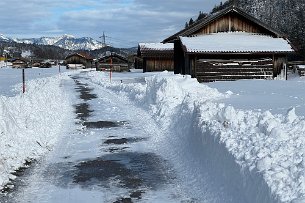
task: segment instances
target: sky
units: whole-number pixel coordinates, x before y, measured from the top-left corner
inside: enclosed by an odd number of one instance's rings
[[[205,12],[209,12],[214,6],[219,4],[222,0],[84,0],[82,1],[75,0],[0,0],[0,33],[8,37],[28,38],[32,37],[51,36],[59,36],[65,34],[73,35],[77,37],[91,37],[100,41],[104,31],[106,36],[106,43],[116,47],[129,47],[136,46],[140,42],[159,42],[171,35],[182,29],[187,21],[191,18],[197,18],[199,11]]]

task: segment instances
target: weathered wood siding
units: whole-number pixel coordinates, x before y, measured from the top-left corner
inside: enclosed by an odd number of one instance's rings
[[[142,70],[145,72],[161,71],[165,71],[165,70],[169,71],[173,71],[174,69],[174,63],[173,59],[159,58],[146,58],[142,59],[146,62],[144,62],[144,67],[146,67]]]
[[[199,82],[227,81],[231,80],[248,79],[272,79],[274,74],[273,63],[272,58],[260,60],[228,60],[226,61],[222,60],[216,61],[218,60],[197,60],[196,65],[195,71],[195,76]]]
[[[240,31],[252,33],[256,33],[269,34],[273,35],[271,32],[260,26],[237,14],[230,13],[218,19],[203,27],[202,29],[195,33],[195,35],[206,34],[222,32],[235,31]]]
[[[82,57],[75,55],[74,55],[70,57],[65,60],[65,63],[68,64],[82,64],[86,67],[84,68],[92,68],[92,62]]]
[[[125,72],[129,71],[129,69],[128,64],[117,64],[119,63],[114,64],[104,63],[100,63],[102,64],[98,64],[96,68],[96,71],[110,71],[110,70],[114,72]]]
[[[274,64],[274,72],[273,76],[275,77],[279,75],[283,69],[284,64],[288,63],[287,62],[287,58],[282,56],[274,56],[274,60],[273,58]]]

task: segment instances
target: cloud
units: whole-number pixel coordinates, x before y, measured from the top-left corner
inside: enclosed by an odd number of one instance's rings
[[[160,0],[149,1],[143,0],[88,0],[84,1],[68,0],[25,0],[21,2],[18,0],[1,0],[0,5],[0,32],[9,35],[17,35],[21,36],[38,35],[70,34],[78,36],[89,36],[97,38],[105,31],[109,36],[108,41],[116,46],[136,46],[137,42],[144,41],[151,42],[156,41],[160,41],[180,30],[191,17],[197,18],[199,11],[208,12],[212,9],[214,5],[218,4],[221,0],[166,0],[168,1]]]

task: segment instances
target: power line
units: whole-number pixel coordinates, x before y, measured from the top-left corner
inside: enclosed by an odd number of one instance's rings
[[[138,42],[136,41],[131,41],[123,39],[119,39],[119,38],[112,37],[105,35],[105,32],[103,32],[103,35],[99,37],[100,39],[101,37],[103,46],[111,45],[115,43],[120,43],[120,44],[124,43],[126,45],[137,46]],[[106,39],[108,39],[110,40],[107,40],[107,44],[106,42]]]
[[[134,41],[133,41],[122,39],[110,37],[106,37],[110,39],[110,41],[117,42],[117,43],[121,43],[122,45],[122,43],[126,45],[130,45],[137,46],[137,44],[140,42]]]
[[[105,48],[106,46],[106,37],[104,32],[103,31],[103,35],[98,38],[102,38],[102,43]]]

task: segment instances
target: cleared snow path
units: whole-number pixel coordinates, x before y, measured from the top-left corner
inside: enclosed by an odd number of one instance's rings
[[[67,92],[71,92],[71,100],[74,104],[76,116],[75,120],[71,119],[71,130],[63,136],[56,148],[44,160],[40,160],[20,179],[16,179],[17,187],[5,198],[0,201],[12,203],[21,202],[209,202],[217,203],[276,202],[302,202],[304,177],[303,157],[304,145],[303,137],[305,126],[304,117],[296,116],[294,108],[289,110],[287,115],[273,115],[269,112],[239,110],[218,102],[233,95],[229,92],[223,94],[216,90],[199,83],[194,79],[165,72],[152,77],[143,78],[146,74],[122,73],[113,74],[113,82],[109,82],[109,73],[93,72],[74,73],[71,80],[65,80],[63,86]]]
[[[44,159],[40,160],[24,173],[22,177],[16,180],[16,188],[5,197],[0,198],[0,202],[14,203],[25,202],[50,202],[54,203],[59,202],[179,202],[183,201],[192,202],[179,189],[171,163],[158,154],[151,138],[158,134],[163,133],[153,119],[142,109],[136,107],[129,101],[102,87],[92,84],[80,74],[71,77],[75,80],[65,81],[64,85],[68,91],[77,92],[76,97],[70,95],[75,102],[76,119],[70,134],[65,135],[54,150]]]

